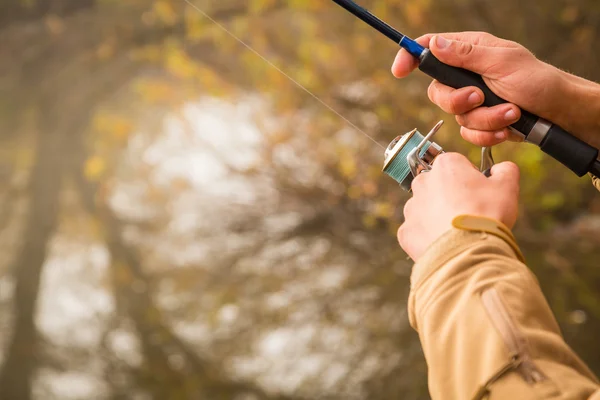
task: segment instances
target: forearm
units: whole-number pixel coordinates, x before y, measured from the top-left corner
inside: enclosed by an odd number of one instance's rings
[[[600,149],[600,84],[590,81],[563,71],[559,71],[559,78],[558,91],[564,95],[560,96],[554,96],[558,99],[556,110],[552,113],[556,115],[556,120],[552,120],[572,133],[596,147]]]
[[[429,368],[430,391],[433,399],[470,399],[487,383],[492,399],[518,395],[520,399],[539,398],[550,393],[562,393],[563,398],[586,399],[598,388],[594,376],[565,343],[561,336],[558,326],[543,296],[535,278],[523,263],[518,260],[516,251],[504,240],[490,234],[454,229],[433,245],[416,265],[412,275],[409,308],[411,324],[419,333]]]

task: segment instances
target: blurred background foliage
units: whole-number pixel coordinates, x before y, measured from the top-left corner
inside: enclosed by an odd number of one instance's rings
[[[448,121],[438,140],[448,150],[464,152],[476,162],[480,150],[461,141],[456,125],[426,100],[427,78],[418,74],[396,82],[388,71],[397,48],[327,0],[223,0],[141,0],[1,0],[0,5],[0,383],[0,399],[427,399],[426,368],[416,334],[409,328],[405,310],[411,264],[396,244],[395,235],[407,195],[381,173],[382,150],[204,17],[194,6],[210,15],[382,144],[415,127],[425,132],[441,117]],[[499,145],[495,158],[513,160],[522,167],[521,215],[516,232],[530,265],[537,275],[570,345],[600,374],[600,277],[599,260],[600,197],[587,178],[578,179],[530,145]],[[600,35],[600,3],[595,0],[494,1],[488,0],[363,0],[364,5],[411,36],[440,31],[481,30],[522,43],[542,59],[588,79],[600,80],[600,62],[595,39]]]

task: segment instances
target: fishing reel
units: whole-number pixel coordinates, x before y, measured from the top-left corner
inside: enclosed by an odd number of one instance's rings
[[[430,171],[437,156],[444,153],[442,147],[430,140],[434,137],[445,121],[439,121],[425,137],[416,129],[395,138],[386,149],[383,171],[385,173],[397,181],[404,190],[411,191],[411,185],[413,180],[419,173]],[[491,168],[494,164],[490,147],[482,147],[481,171],[489,178]]]

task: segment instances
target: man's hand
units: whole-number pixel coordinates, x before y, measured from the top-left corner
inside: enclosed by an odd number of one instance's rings
[[[417,261],[431,244],[452,227],[452,220],[457,216],[465,214],[493,218],[512,228],[516,221],[518,209],[519,183],[519,171],[515,163],[505,162],[495,165],[492,169],[492,176],[487,178],[470,163],[467,158],[457,153],[446,153],[437,157],[431,171],[419,175],[412,182],[413,197],[407,202],[404,208],[405,223],[398,229],[398,240],[401,246],[413,260]]]
[[[484,32],[464,32],[422,36],[417,41],[422,45],[430,48],[433,54],[444,63],[476,72],[481,75],[488,86],[493,92],[511,103],[490,107],[479,107],[484,101],[483,93],[478,88],[470,87],[455,90],[434,80],[428,91],[430,99],[447,113],[454,114],[461,127],[461,134],[467,140],[479,146],[490,146],[508,139],[518,139],[506,128],[520,118],[519,106],[539,116],[555,123],[592,145],[600,147],[600,85],[569,74],[539,60],[526,48],[514,42],[504,40]],[[406,77],[419,63],[404,50],[400,50],[391,71],[398,78]]]

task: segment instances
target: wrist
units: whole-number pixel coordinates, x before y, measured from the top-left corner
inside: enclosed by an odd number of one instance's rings
[[[600,145],[600,85],[594,82],[579,77],[563,71],[559,70],[559,89],[557,92],[560,96],[557,101],[559,110],[555,111],[556,120],[551,120],[579,138],[598,148]]]

